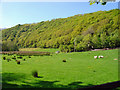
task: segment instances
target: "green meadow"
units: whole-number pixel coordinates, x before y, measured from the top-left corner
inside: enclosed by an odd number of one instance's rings
[[[11,59],[11,61],[3,60],[2,58],[2,80],[3,88],[68,88],[72,89],[81,88],[88,87],[86,86],[98,85],[110,82],[118,81],[118,49],[113,49],[115,50],[94,51],[81,52],[63,53],[61,53],[57,54],[53,53],[49,56],[31,56],[31,58],[30,58],[27,56],[22,56],[22,59],[18,58],[16,59],[21,61],[20,64],[15,63],[17,62],[11,57],[19,57],[16,55],[3,55],[0,57],[5,57]],[[39,77],[37,78],[33,77],[32,74],[33,71],[37,71]],[[104,58],[102,58],[94,59],[94,56],[98,56],[103,54]],[[30,50],[37,51],[41,51],[41,49],[32,49]],[[51,52],[54,52],[55,50],[56,49],[51,49]],[[63,60],[66,60],[66,62],[61,61]],[[21,50],[24,51],[24,49]],[[50,49],[47,50],[50,51]],[[25,61],[23,60],[24,58],[25,60]]]

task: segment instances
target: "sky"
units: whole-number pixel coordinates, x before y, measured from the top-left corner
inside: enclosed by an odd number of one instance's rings
[[[109,10],[118,8],[118,2],[107,3],[105,6],[98,4],[89,5],[89,3],[87,2],[4,2],[0,3],[0,21],[0,28],[9,28],[14,26],[18,24],[26,24],[35,23],[43,21],[45,21],[58,18],[65,18],[79,14],[82,14],[94,12],[102,10],[103,11],[107,11]]]

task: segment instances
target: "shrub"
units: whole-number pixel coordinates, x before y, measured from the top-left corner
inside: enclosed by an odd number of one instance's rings
[[[38,72],[37,71],[33,71],[32,74],[34,77],[38,77]]]
[[[69,52],[69,49],[67,45],[60,45],[60,47],[59,47],[61,52]]]
[[[19,50],[16,44],[13,43],[15,42],[10,41],[6,42],[5,40],[2,44],[2,51],[18,51]]]

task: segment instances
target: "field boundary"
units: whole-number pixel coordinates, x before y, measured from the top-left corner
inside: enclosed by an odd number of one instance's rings
[[[45,52],[33,51],[2,51],[4,52],[0,52],[0,54],[6,54],[10,55],[14,54],[21,55],[50,55],[50,52]]]

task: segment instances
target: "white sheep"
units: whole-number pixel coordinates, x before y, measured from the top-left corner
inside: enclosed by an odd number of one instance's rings
[[[97,58],[103,58],[103,56],[101,55]]]
[[[94,56],[94,59],[97,59],[97,56]]]
[[[98,56],[98,58],[101,58],[101,56]]]
[[[100,57],[103,58],[103,56]]]
[[[59,51],[54,52],[57,54],[61,52]]]

